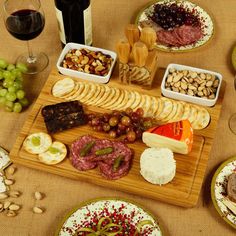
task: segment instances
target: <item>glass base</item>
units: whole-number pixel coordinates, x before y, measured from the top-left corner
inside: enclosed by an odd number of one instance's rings
[[[231,131],[235,134],[236,134],[236,113],[235,113],[230,117],[229,122],[229,127]]]
[[[21,55],[17,58],[16,63],[22,63],[26,65],[28,69],[25,73],[26,74],[36,74],[42,71],[48,66],[49,62],[48,56],[45,54],[41,52],[42,53],[35,53],[33,57],[29,57],[28,53],[27,55],[26,53]]]

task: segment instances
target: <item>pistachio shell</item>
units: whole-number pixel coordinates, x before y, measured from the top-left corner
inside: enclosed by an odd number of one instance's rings
[[[8,194],[6,193],[0,193],[0,200],[3,200],[8,198]]]
[[[43,213],[43,209],[39,207],[35,206],[33,209],[33,212],[37,214],[42,214]]]
[[[36,191],[34,195],[36,200],[40,200],[43,199],[43,194],[42,193],[37,191],[37,193]]]
[[[12,204],[9,206],[9,210],[18,211],[20,208],[20,206],[16,204]]]

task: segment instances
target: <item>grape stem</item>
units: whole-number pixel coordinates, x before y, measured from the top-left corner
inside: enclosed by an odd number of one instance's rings
[[[35,63],[37,59],[34,55],[33,57],[33,53],[31,48],[29,44],[29,41],[27,41],[27,45],[29,57],[27,58],[27,62],[30,64]]]

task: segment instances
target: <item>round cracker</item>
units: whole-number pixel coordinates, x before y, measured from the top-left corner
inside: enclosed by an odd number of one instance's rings
[[[203,129],[207,127],[210,122],[211,117],[210,116],[209,112],[205,109],[204,108],[200,108],[198,111],[197,116],[195,120],[192,124],[193,129]]]
[[[108,103],[105,104],[105,107],[112,110],[116,110],[118,108],[115,106],[119,105],[124,97],[124,90],[118,88],[114,88],[115,92],[115,93]]]
[[[129,100],[129,93],[130,95],[129,91],[125,90],[123,90],[124,94],[124,98],[123,96],[122,102],[121,100],[119,105],[118,103],[116,109],[119,110],[125,110],[125,107],[127,103]]]
[[[181,120],[184,120],[188,119],[188,118],[190,114],[191,108],[190,109],[190,104],[186,103],[183,103],[184,109],[184,110]]]
[[[85,88],[85,84],[81,82],[77,82],[78,86],[79,86],[76,92],[72,95],[68,97],[67,96],[67,100],[73,100],[78,99],[79,95],[80,97],[83,92]]]
[[[160,121],[161,120],[165,120],[165,119],[171,112],[173,108],[173,104],[171,100],[163,97],[159,99],[162,101],[163,105],[163,109],[159,116]]]
[[[103,104],[107,99],[109,97],[111,90],[111,88],[105,85],[104,86],[104,90],[105,90],[102,97],[96,101],[93,105],[95,106],[99,106]]]
[[[83,103],[87,104],[89,101],[95,94],[97,89],[96,90],[96,85],[92,83],[89,83],[85,85],[85,89],[83,93],[83,95],[81,95],[79,100]]]
[[[168,116],[161,120],[163,122],[168,122],[176,115],[178,108],[179,103],[178,105],[178,103],[173,101],[172,104],[172,110]]]
[[[38,157],[40,161],[46,164],[51,165],[57,164],[62,161],[63,161],[67,154],[67,150],[66,145],[58,141],[54,141],[47,151],[39,154]],[[50,147],[58,149],[58,151],[57,153],[53,153],[50,151]]]
[[[148,98],[147,99],[148,95],[141,95],[141,100],[137,108],[143,108],[144,107],[146,103]]]
[[[34,133],[27,136],[23,143],[23,148],[28,152],[34,154],[39,154],[45,152],[51,146],[52,142],[51,136],[46,133],[40,132],[36,133]],[[35,138],[39,139],[39,145],[34,145],[32,141],[34,137]]]
[[[68,100],[68,97],[70,97],[74,95],[77,91],[79,88],[79,84],[77,83],[75,83],[75,86],[73,90],[69,93],[60,97],[61,98]]]
[[[128,91],[128,96],[127,101],[126,105],[125,103],[123,109],[126,110],[124,109],[130,108],[133,103],[134,103],[136,98],[135,93],[134,91]]]
[[[150,110],[147,114],[148,116],[153,117],[154,117],[155,112],[158,108],[158,99],[156,97],[152,96],[151,97],[151,106]]]
[[[187,119],[188,119],[191,124],[195,121],[197,117],[198,111],[197,107],[193,105],[190,105],[190,113]]]
[[[105,87],[97,84],[96,86],[97,90],[96,93],[93,98],[90,99],[87,104],[89,105],[93,105],[104,95],[105,91]]]
[[[52,95],[55,97],[60,97],[65,95],[69,93],[74,89],[75,85],[75,83],[73,79],[67,77],[63,79],[58,81],[53,85],[52,90]]]
[[[139,107],[139,105],[141,101],[141,94],[135,91],[134,90],[135,95],[135,99],[133,103],[133,105],[132,103],[130,107],[134,110]]]
[[[92,84],[84,83],[84,90],[83,88],[82,92],[78,93],[80,92],[77,93],[76,99],[80,101],[84,100],[85,97],[88,96],[89,93],[90,95],[91,85]]]
[[[178,104],[176,114],[168,121],[171,122],[176,122],[181,120],[184,112],[184,103],[182,102],[177,102]]]
[[[153,116],[156,117],[159,121],[159,117],[163,109],[164,105],[163,106],[163,102],[160,98],[156,98],[155,96],[156,104],[156,106],[153,110]]]
[[[111,104],[111,103],[116,101],[117,100],[120,93],[120,90],[118,90],[115,88],[110,88],[110,93],[106,100],[105,100],[103,104],[101,104],[102,109],[103,108],[107,108],[107,106]]]
[[[152,112],[152,103],[153,101],[151,97],[152,96],[146,95],[145,96],[146,101],[145,102],[142,106],[144,112],[144,116],[146,117],[148,116],[152,116],[150,115]]]

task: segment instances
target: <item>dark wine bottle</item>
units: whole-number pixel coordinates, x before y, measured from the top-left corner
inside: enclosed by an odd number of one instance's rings
[[[92,28],[91,9],[90,0],[54,0],[56,8],[56,15],[58,23],[59,29],[60,39],[63,46],[67,43],[70,42],[78,43],[88,45],[92,45]]]

